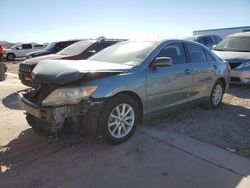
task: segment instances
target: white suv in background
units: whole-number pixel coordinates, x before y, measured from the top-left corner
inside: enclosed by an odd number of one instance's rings
[[[22,43],[24,44],[19,44],[15,45],[9,49],[5,49],[4,52],[3,56],[8,60],[13,61],[15,58],[24,57],[26,56],[26,54],[31,52],[43,49],[45,46],[45,45],[33,43]]]

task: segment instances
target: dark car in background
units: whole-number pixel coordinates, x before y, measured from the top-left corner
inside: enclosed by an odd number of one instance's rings
[[[55,54],[46,55],[33,58],[27,59],[21,63],[20,62],[19,69],[19,73],[18,71],[19,78],[24,85],[31,86],[29,87],[35,86],[35,84],[32,79],[31,74],[31,73],[34,68],[40,61],[50,59],[57,59],[78,60],[83,60],[89,58],[89,57],[105,48],[106,48],[118,42],[123,41],[125,40],[121,39],[113,39],[97,38],[99,39],[91,40],[83,40],[75,43],[67,47]]]
[[[218,43],[222,41],[222,39],[217,35],[199,35],[197,36],[187,37],[184,39],[195,41],[204,45],[211,50],[212,50],[213,46],[218,44]]]
[[[80,41],[78,40],[67,40],[69,41],[65,41],[53,42],[49,44],[42,50],[37,51],[29,53],[26,54],[26,59],[40,56],[45,55],[53,54],[58,52],[70,45],[74,43]]]
[[[39,86],[23,92],[18,92],[20,104],[25,111],[27,121],[35,130],[40,129],[44,129],[53,134],[67,122],[72,122],[72,125],[79,125],[81,133],[97,134],[108,142],[114,144],[118,144],[128,139],[134,132],[138,123],[145,117],[167,110],[179,107],[184,107],[193,103],[202,103],[208,108],[215,108],[220,105],[224,94],[228,87],[230,73],[229,65],[201,44],[192,41],[176,40],[168,40],[164,41],[126,41],[118,43],[107,48],[94,55],[87,60],[76,61],[68,60],[46,60],[42,63],[39,63],[32,72],[32,76]]]
[[[219,44],[213,49],[213,52],[221,58],[228,62],[231,68],[231,83],[238,84],[250,84],[250,32],[241,32],[234,34],[230,35],[227,37]]]

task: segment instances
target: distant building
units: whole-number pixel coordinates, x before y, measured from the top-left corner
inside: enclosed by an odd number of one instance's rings
[[[243,27],[239,27],[223,28],[215,29],[201,30],[197,30],[193,31],[193,36],[202,35],[217,35],[221,37],[223,39],[227,36],[231,34],[239,32],[250,31],[250,26],[241,26]]]

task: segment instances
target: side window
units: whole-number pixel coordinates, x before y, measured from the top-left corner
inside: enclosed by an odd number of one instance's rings
[[[182,44],[175,42],[177,43],[172,43],[167,45],[161,50],[157,56],[158,57],[168,57],[172,58],[173,64],[184,64],[186,63],[186,59],[184,49]]]
[[[207,59],[208,62],[215,62],[216,60],[208,51],[204,49]]]
[[[214,42],[212,38],[213,37],[208,36],[210,37],[204,37],[205,46],[206,45],[210,45],[214,44]]]
[[[204,45],[205,45],[205,42],[203,37],[201,37],[196,41],[198,42]]]
[[[206,56],[204,52],[204,49],[201,47],[197,45],[193,44],[187,44],[187,50],[188,48],[191,63],[200,63],[208,61],[206,60]]]
[[[42,48],[44,46],[42,45],[34,45],[34,48]]]
[[[23,44],[22,47],[22,49],[32,49],[32,45],[30,44]]]

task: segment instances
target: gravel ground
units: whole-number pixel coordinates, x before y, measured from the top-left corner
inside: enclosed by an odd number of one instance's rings
[[[11,73],[18,74],[19,63],[23,62],[21,61],[23,60],[18,60],[16,61],[8,61],[4,63],[8,66],[6,67],[8,67],[7,72]]]
[[[208,143],[213,144],[229,151],[234,152],[240,155],[250,158],[250,86],[241,86],[231,85],[224,97],[222,106],[215,110],[208,110],[204,109],[200,106],[196,106],[161,115],[146,121],[141,126],[150,126],[154,125],[160,129],[172,132],[177,132]],[[9,72],[17,74],[18,70],[18,66],[21,61],[16,61],[14,62],[6,62]]]
[[[242,156],[250,158],[250,87],[244,86],[239,86],[231,85],[228,91],[224,96],[223,103],[218,109],[212,110],[207,110],[200,106],[195,106],[170,113],[161,115],[148,121],[144,124],[147,126],[147,124],[152,125],[153,122],[157,128],[164,130],[180,133],[207,143],[213,144],[229,151],[234,152]]]

